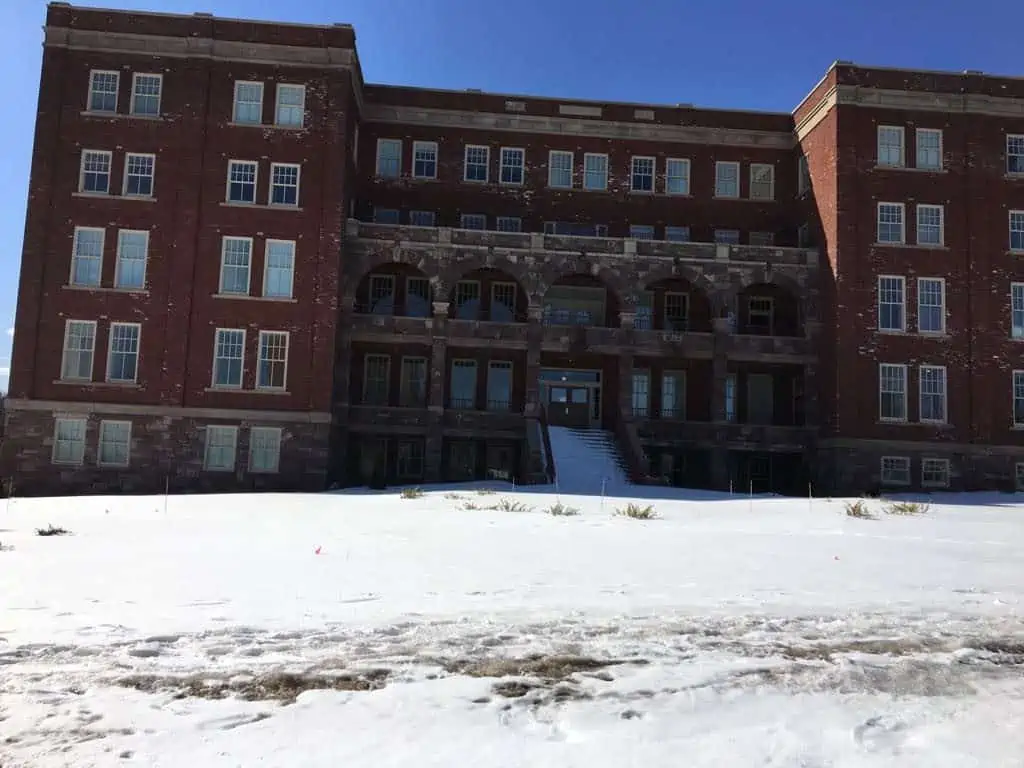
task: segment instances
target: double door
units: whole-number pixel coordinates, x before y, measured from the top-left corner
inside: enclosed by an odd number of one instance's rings
[[[585,386],[558,384],[552,384],[546,388],[548,395],[546,406],[549,425],[578,428],[585,428],[591,425],[591,389]]]

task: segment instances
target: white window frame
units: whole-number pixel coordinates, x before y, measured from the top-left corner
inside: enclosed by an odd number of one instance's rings
[[[262,125],[263,121],[265,90],[263,82],[239,80],[234,82],[233,91],[232,118],[232,123],[239,125]],[[239,94],[240,86],[256,86],[259,90],[258,115],[259,119],[255,121],[244,120],[239,120]]]
[[[299,129],[304,128],[305,122],[306,85],[297,83],[277,83],[275,90],[275,100],[274,123],[276,127]],[[301,91],[301,99],[299,105],[281,104],[281,97],[282,91],[292,89]],[[298,109],[299,118],[299,122],[283,122],[281,119],[281,113],[282,107],[288,110]]]
[[[946,330],[946,287],[944,278],[928,277],[919,277],[917,280],[917,320],[918,332],[923,334],[938,335],[943,335]],[[922,301],[923,292],[922,289],[923,284],[931,283],[935,282],[939,285],[940,308],[940,327],[937,329],[926,329],[922,327],[921,319],[923,315],[922,308],[924,305]]]
[[[526,171],[525,160],[525,148],[519,147],[500,147],[499,154],[499,184],[509,186],[522,186],[525,182]],[[519,172],[519,181],[505,181],[505,175],[506,168],[514,172],[517,168]],[[520,162],[518,166],[513,163],[506,162],[506,152],[511,157],[518,155]]]
[[[128,291],[144,291],[146,287],[147,270],[148,264],[149,232],[145,230],[138,230],[118,229],[117,250],[115,264],[114,287],[120,289]],[[125,253],[123,238],[127,235],[141,235],[144,239],[141,259],[130,258],[126,261],[141,261],[142,266],[141,273],[141,285],[127,285],[123,284]]]
[[[129,197],[147,199],[153,198],[155,194],[155,170],[156,154],[144,153],[128,152],[125,156],[125,161],[123,173],[122,192],[122,196]],[[136,173],[131,175],[130,170],[132,160],[137,158],[148,159],[150,163],[150,172],[148,176],[149,182],[149,194],[143,194],[128,191],[129,180],[132,176],[140,178],[147,178],[147,176]]]
[[[630,191],[635,193],[644,194],[654,194],[656,190],[657,166],[657,161],[655,156],[632,156],[630,162]],[[650,162],[650,174],[638,174],[637,167],[638,163],[645,163]],[[645,179],[649,178],[650,188],[641,188],[637,186],[637,182],[638,176]]]
[[[301,197],[301,184],[302,168],[300,163],[287,163],[273,162],[270,166],[267,205],[280,208],[296,208],[300,207]],[[274,196],[275,188],[280,187],[284,189],[290,189],[293,185],[281,183],[275,181],[275,172],[279,170],[292,169],[295,171],[295,181],[294,185],[295,195],[295,202],[274,202]]]
[[[741,163],[736,161],[715,161],[715,175],[714,198],[723,199],[739,199],[741,194],[740,173],[740,167]],[[722,172],[730,168],[734,170],[735,194],[724,193],[722,187],[728,180],[723,178]]]
[[[909,386],[908,375],[908,366],[903,364],[879,363],[878,372],[878,414],[880,422],[891,423],[906,423],[908,419],[908,390]],[[902,416],[889,416],[883,415],[883,397],[887,394],[900,394],[895,392],[888,392],[883,389],[883,373],[886,368],[902,370]]]
[[[253,250],[254,242],[252,237],[223,236],[222,241],[218,290],[218,296],[247,296],[251,294],[251,288],[253,265]],[[226,264],[227,246],[229,242],[246,243],[248,259],[245,269],[246,275],[246,285],[244,291],[225,290],[225,275],[228,265]],[[229,266],[237,270],[241,265],[234,264]]]
[[[393,179],[401,178],[402,172],[402,157],[404,150],[404,143],[402,139],[382,138],[378,138],[376,146],[376,156],[375,177]],[[397,164],[394,174],[386,174],[382,173],[382,149],[386,146],[398,145]]]
[[[690,192],[690,184],[691,162],[689,158],[670,157],[666,159],[665,172],[665,192],[668,195],[679,196],[689,196]],[[673,180],[681,181],[682,185],[682,191],[672,191],[672,184]],[[672,174],[671,171],[673,164],[679,164],[682,170],[682,174]]]
[[[948,419],[948,400],[949,394],[947,368],[943,366],[926,364],[919,366],[918,379],[919,400],[918,405],[918,418],[921,423],[938,424],[946,424]],[[924,399],[926,395],[938,397],[940,393],[932,392],[926,393],[924,387],[925,371],[936,371],[940,372],[939,380],[942,388],[941,397],[942,409],[941,418],[924,418]]]
[[[234,205],[258,205],[258,190],[259,162],[250,160],[229,159],[227,166],[226,187],[225,202]],[[250,166],[255,169],[252,182],[253,190],[252,200],[231,200],[232,170],[237,166]]]
[[[775,168],[774,164],[761,163],[751,163],[749,171],[749,199],[753,200],[770,201],[775,200]],[[767,179],[757,179],[758,173],[767,173]]]
[[[655,229],[654,225],[638,224],[631,224],[629,228],[629,238],[636,240],[654,241],[655,237]]]
[[[548,184],[549,188],[558,189],[574,189],[574,152],[563,150],[550,150],[548,156]],[[554,183],[553,177],[555,172],[564,173],[565,169],[555,167],[555,156],[563,157],[568,157],[568,165],[569,183],[564,185]]]
[[[205,429],[204,444],[203,470],[213,472],[235,472],[237,465],[237,455],[238,427],[233,425],[207,425]],[[210,465],[210,452],[213,441],[213,436],[215,432],[225,436],[230,435],[231,459],[230,465]]]
[[[1011,176],[1015,176],[1024,175],[1024,134],[1007,134],[1006,139],[1006,175]],[[1019,142],[1020,152],[1015,151],[1011,152],[1016,142]],[[1017,170],[1011,170],[1011,168],[1016,163]]]
[[[489,183],[490,154],[490,145],[467,144],[464,148],[463,182],[475,184],[485,184]],[[469,178],[469,171],[470,165],[469,158],[471,150],[484,150],[484,179],[473,179]],[[480,166],[480,162],[473,162],[474,167]]]
[[[1011,330],[1011,339],[1024,339],[1024,282],[1011,282],[1010,298]],[[1015,323],[1014,318],[1014,313],[1019,313],[1020,319],[1020,323]],[[1015,290],[1018,295],[1015,297]]]
[[[485,231],[487,228],[487,218],[486,214],[472,213],[464,213],[460,215],[460,228],[475,231]],[[467,220],[481,220],[483,225],[480,227],[471,227],[467,226]]]
[[[950,484],[950,477],[951,471],[949,459],[926,457],[921,459],[921,487],[928,488],[948,488]],[[942,468],[938,471],[942,479],[936,480],[927,480],[929,466]]]
[[[427,180],[436,180],[438,177],[439,147],[437,142],[423,141],[413,141],[412,170],[412,176],[414,179]],[[433,170],[432,174],[422,174],[417,171],[418,153],[422,150],[432,153],[432,160],[423,159],[424,163],[432,162],[433,166]]]
[[[280,457],[283,434],[283,429],[279,427],[257,426],[251,426],[249,436],[249,445],[247,469],[250,474],[277,474],[280,470]],[[273,436],[273,450],[272,454],[273,461],[271,465],[265,466],[261,464],[257,466],[255,459],[257,455],[258,436]]]
[[[877,327],[879,331],[891,333],[902,333],[906,331],[907,325],[907,303],[906,280],[905,276],[884,274],[877,277]],[[895,302],[883,301],[883,290],[889,289],[884,287],[884,281],[894,281],[899,285],[900,295],[900,326],[896,328],[884,326],[882,309],[883,305],[895,306]]]
[[[876,165],[880,167],[889,168],[904,168],[906,165],[906,147],[905,128],[902,126],[884,125],[878,125],[876,132]],[[888,149],[892,148],[892,144],[887,144],[883,145],[883,136],[888,132],[898,132],[899,139],[898,158],[897,162],[883,162],[883,146]]]
[[[1010,210],[1008,213],[1008,224],[1009,238],[1008,243],[1010,252],[1017,253],[1024,253],[1024,210]],[[1018,236],[1018,246],[1014,247],[1013,241],[1015,232]]]
[[[98,431],[97,451],[96,460],[99,467],[126,467],[131,465],[132,421],[114,420],[101,420]],[[114,427],[127,427],[127,434],[124,443],[125,455],[123,461],[104,460],[104,450],[108,429]]]
[[[54,420],[53,445],[51,455],[51,463],[55,465],[80,466],[84,463],[84,458],[87,439],[88,426],[87,419],[81,418],[62,417]],[[81,438],[69,442],[72,449],[70,458],[59,457],[61,441],[60,436],[61,426],[73,424],[80,430]]]
[[[257,364],[255,388],[260,391],[287,392],[288,376],[288,366],[290,354],[290,332],[281,330],[260,330],[257,343]],[[284,356],[283,360],[264,358],[264,339],[274,336],[284,338],[283,352]],[[281,384],[261,384],[261,376],[263,367],[265,363],[272,366],[279,364],[283,365]]]
[[[126,384],[133,384],[138,382],[141,344],[141,323],[129,322],[112,322],[108,330],[108,337],[106,371],[105,381],[109,383]],[[135,332],[134,337],[135,348],[133,353],[119,352],[119,354],[130,354],[134,355],[133,378],[114,378],[111,372],[113,360],[115,329],[119,327],[128,328],[134,328]]]
[[[268,238],[265,242],[263,283],[262,294],[265,298],[270,298],[284,300],[294,298],[295,267],[297,244],[294,240]],[[271,269],[270,261],[271,253],[271,246],[282,245],[290,248],[290,264],[287,270],[288,276],[288,293],[270,293],[269,288]],[[283,267],[274,267],[274,269],[283,271]]]
[[[944,166],[943,153],[943,133],[942,129],[927,128],[917,128],[915,132],[915,167],[922,170],[935,171],[942,171]],[[922,137],[930,135],[934,135],[938,137],[937,157],[937,164],[928,164],[926,155],[924,164],[922,164]]]
[[[906,244],[906,207],[904,203],[878,201],[876,209],[876,244],[881,245],[902,245]],[[900,217],[899,225],[900,227],[900,235],[899,240],[881,240],[882,216],[883,207],[891,207],[892,210],[898,210]],[[889,225],[893,222],[885,222]]]
[[[916,204],[916,235],[917,245],[924,247],[944,247],[944,206],[931,204]],[[938,242],[921,242],[922,217],[922,213],[931,212],[938,211]],[[929,227],[934,226],[929,223]]]
[[[162,109],[162,95],[163,75],[159,73],[135,72],[132,77],[132,82],[130,108],[130,114],[138,117],[157,118],[161,115]],[[156,96],[156,111],[153,113],[136,111],[136,97],[138,94],[138,87],[139,79],[143,77],[150,78],[155,78],[159,85]],[[145,97],[150,97],[147,93]]]
[[[215,328],[213,348],[213,361],[211,375],[211,389],[224,390],[240,390],[244,387],[245,375],[245,361],[247,337],[247,331],[243,328],[219,328]],[[217,367],[219,338],[222,333],[241,333],[241,353],[239,369],[238,384],[228,383],[221,384],[217,383]],[[223,358],[230,361],[236,358]]]
[[[1021,382],[1020,390],[1021,392],[1021,400],[1024,401],[1024,370],[1017,369],[1012,371],[1011,380],[1011,419],[1014,427],[1019,428],[1024,427],[1024,420],[1017,422],[1017,413],[1016,402],[1018,398],[1017,393],[1018,389],[1017,382],[1019,378]]]
[[[910,464],[910,458],[902,456],[883,456],[880,460],[880,480],[882,485],[889,486],[909,486],[911,481]],[[886,463],[890,461],[890,468],[893,469],[898,466],[905,468],[905,472],[900,469],[900,477],[895,479],[887,470]]]
[[[105,228],[76,226],[73,233],[72,250],[69,279],[68,285],[92,288],[98,288],[102,285],[103,266],[105,247]],[[97,278],[95,283],[77,282],[76,277],[76,263],[82,259],[79,255],[80,235],[85,232],[100,233],[98,264],[97,269]]]
[[[88,89],[86,111],[91,113],[100,114],[117,114],[119,103],[120,77],[120,72],[113,70],[98,70],[90,70],[89,77],[89,85]],[[94,78],[97,75],[113,75],[115,88],[113,92],[114,96],[114,104],[113,109],[107,110],[101,110],[93,109],[93,97],[96,92]],[[102,93],[108,93],[106,90]]]
[[[497,232],[518,233],[522,233],[522,221],[521,217],[509,216],[497,216],[495,224],[495,228]]]
[[[586,191],[602,192],[607,191],[609,178],[609,156],[605,153],[585,153],[584,156],[582,189]],[[589,159],[602,160],[604,164],[603,173],[603,177],[601,186],[592,186],[589,182],[590,177],[598,173],[598,171],[588,171],[587,165]]]
[[[110,195],[112,184],[112,152],[103,150],[83,149],[81,153],[80,163],[78,193],[88,195]],[[106,170],[106,189],[102,191],[90,190],[85,189],[86,166],[87,161],[90,157],[105,158],[107,167]]]
[[[60,375],[60,381],[91,382],[94,374],[96,353],[97,327],[97,321],[88,320],[66,319],[62,349]],[[91,328],[91,346],[87,349],[69,350],[68,343],[71,336],[71,331],[73,326],[87,326]],[[68,356],[71,352],[80,356],[88,351],[89,357],[89,371],[87,376],[68,376]]]

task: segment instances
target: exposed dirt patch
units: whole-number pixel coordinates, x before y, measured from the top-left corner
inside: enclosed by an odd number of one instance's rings
[[[609,667],[627,664],[644,665],[650,662],[643,659],[603,659],[566,655],[532,655],[523,658],[515,659],[496,658],[492,659],[465,659],[439,662],[449,673],[466,675],[473,677],[531,677],[550,682],[564,680],[577,673],[592,672]]]

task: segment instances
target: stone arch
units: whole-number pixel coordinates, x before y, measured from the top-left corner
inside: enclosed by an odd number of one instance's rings
[[[635,306],[636,296],[630,293],[619,277],[611,270],[601,268],[598,264],[582,257],[575,262],[575,269],[568,270],[551,267],[544,270],[541,279],[542,294],[537,296],[535,303],[544,308],[545,315],[550,315],[552,311],[560,315],[562,310],[552,310],[552,290],[558,288],[600,288],[604,289],[603,310],[604,317],[595,317],[593,313],[597,312],[596,299],[594,308],[586,309],[582,307],[568,312],[564,324],[574,324],[578,323],[608,327],[619,327],[621,311],[629,311]],[[623,300],[624,295],[632,299],[631,304],[625,305]]]
[[[744,281],[736,292],[735,311],[737,333],[748,334],[787,336],[804,336],[804,304],[799,284],[787,275],[773,275],[761,280]],[[769,300],[770,318],[765,320],[765,300]],[[756,316],[754,306],[760,299],[762,313]]]
[[[395,246],[384,248],[363,254],[354,260],[354,264],[347,272],[348,277],[343,296],[354,299],[358,291],[358,287],[369,274],[391,264],[397,264],[406,265],[414,268],[433,283],[438,273],[437,261],[428,257],[427,252]]]
[[[637,310],[637,326],[676,332],[686,331],[708,333],[713,331],[714,318],[719,315],[715,302],[715,294],[712,285],[700,271],[681,267],[661,270],[648,276],[643,288],[650,298],[649,304],[642,310]],[[681,294],[687,298],[681,300],[673,294]]]
[[[553,258],[540,268],[534,296],[536,303],[541,303],[548,291],[556,282],[575,276],[586,275],[597,279],[613,294],[617,303],[627,305],[627,298],[634,294],[629,284],[615,271],[603,266],[595,259],[584,253],[576,255]]]
[[[450,259],[448,266],[439,273],[440,282],[449,288],[461,280],[465,279],[468,274],[486,269],[491,269],[505,273],[510,278],[516,282],[527,297],[531,295],[535,286],[536,279],[528,264],[518,260],[514,261],[506,256],[492,252],[473,252],[457,258]]]
[[[417,317],[429,317],[433,315],[432,304],[436,297],[430,276],[417,265],[406,261],[382,261],[366,270],[354,285],[354,308],[357,313]]]
[[[495,265],[460,270],[447,285],[448,293],[437,294],[438,300],[448,301],[448,317],[457,320],[483,320],[495,322],[526,322],[528,317],[529,294],[516,275]],[[459,281],[471,282],[472,293],[460,295]]]

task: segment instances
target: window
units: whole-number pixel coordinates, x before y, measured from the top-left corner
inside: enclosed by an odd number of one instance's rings
[[[215,335],[215,345],[212,386],[222,388],[241,388],[244,356],[245,336],[245,331],[241,329],[217,329]]]
[[[517,283],[493,282],[491,286],[491,300],[489,316],[489,320],[493,322],[515,322]]]
[[[436,142],[420,142],[418,141],[413,143],[413,177],[419,179],[437,179],[437,166],[438,146]]]
[[[752,335],[773,335],[773,313],[774,305],[772,297],[758,296],[747,296],[747,321],[745,331]]]
[[[879,378],[880,406],[879,416],[882,421],[907,421],[907,369],[905,365],[883,364],[879,364]]]
[[[258,163],[254,161],[248,161],[230,160],[228,167],[228,202],[254,204],[256,200],[257,174]]]
[[[302,127],[304,123],[305,101],[305,86],[297,84],[277,84],[275,124],[281,127]]]
[[[261,124],[263,107],[263,83],[245,82],[240,81],[235,83],[233,115],[233,122],[241,124]]]
[[[450,384],[450,407],[454,409],[474,409],[476,400],[476,373],[477,365],[475,360],[452,360]]]
[[[265,249],[265,268],[263,293],[264,297],[283,298],[291,298],[293,294],[295,250],[295,242],[286,240],[271,240],[267,239]]]
[[[760,246],[762,247],[774,245],[774,233],[770,232],[755,231],[751,231],[748,236],[749,238],[749,244],[752,246]]]
[[[123,195],[135,197],[149,197],[153,196],[154,182],[155,155],[128,153],[126,156]]]
[[[726,422],[734,423],[737,419],[736,399],[737,391],[737,378],[735,374],[728,374],[725,381],[724,406],[725,412],[724,414]]]
[[[55,423],[54,444],[52,458],[52,464],[68,464],[81,465],[84,460],[86,427],[87,423],[85,419],[58,418]]]
[[[667,370],[662,376],[661,417],[671,419],[686,419],[686,373],[682,371],[672,372]]]
[[[135,323],[112,323],[110,327],[107,373],[107,381],[121,383],[134,383],[137,379],[141,326]]]
[[[907,457],[881,457],[881,482],[885,485],[910,485],[910,459]]]
[[[1014,426],[1024,426],[1024,371],[1017,370],[1012,372],[1013,400],[1013,422]]]
[[[1007,174],[1024,174],[1024,135],[1007,135]]]
[[[252,473],[275,473],[279,472],[280,453],[282,434],[281,428],[269,427],[254,427],[250,428],[248,471]]]
[[[394,225],[398,225],[400,221],[400,215],[398,209],[375,207],[373,214],[373,223]]]
[[[548,181],[549,187],[558,188],[572,188],[573,184],[573,175],[574,153],[565,151],[549,151],[549,177]]]
[[[690,159],[670,158],[666,162],[666,193],[673,195],[688,195],[690,192]]]
[[[946,367],[922,365],[919,371],[920,378],[919,385],[920,394],[919,409],[919,417],[921,422],[945,423],[947,418],[947,409],[946,390],[947,376]]]
[[[488,179],[489,155],[489,147],[485,146],[468,145],[465,147],[464,166],[464,180],[468,182],[477,182],[486,183]]]
[[[430,317],[432,313],[430,284],[428,278],[406,277],[406,298],[405,315],[409,317]]]
[[[103,71],[93,70],[90,74],[90,80],[88,100],[88,111],[95,112],[113,113],[117,111],[117,107],[119,84],[119,73],[115,71]]]
[[[107,466],[124,467],[130,465],[130,454],[131,422],[121,421],[110,421],[102,420],[99,427],[99,440],[97,462],[99,466]]]
[[[475,230],[485,230],[487,226],[486,221],[486,215],[482,214],[462,214],[460,221],[461,228]]]
[[[502,148],[500,152],[500,180],[501,184],[519,185],[523,184],[524,180],[525,154],[524,150],[520,148]]]
[[[387,405],[389,400],[390,386],[390,357],[386,355],[371,355],[364,357],[364,372],[363,403],[370,405]]]
[[[933,205],[917,205],[917,243],[922,245],[942,246],[944,237],[943,228],[943,206]]]
[[[238,427],[232,426],[208,425],[206,429],[204,456],[204,469],[210,471],[234,471],[235,463]]]
[[[148,246],[148,231],[120,230],[118,235],[117,259],[115,268],[114,287],[129,290],[142,290],[145,286],[145,282]]]
[[[136,73],[133,78],[131,110],[131,114],[139,116],[155,117],[160,115],[160,107],[162,84],[162,76],[158,74],[152,74]]]
[[[877,132],[877,165],[888,167],[901,167],[905,166],[904,157],[904,127],[892,126],[879,126]]]
[[[518,233],[522,231],[521,217],[498,216],[496,222],[496,229],[500,232],[505,232]]]
[[[634,371],[632,375],[632,413],[636,416],[646,417],[649,413],[649,383],[650,377],[648,371]]]
[[[803,223],[798,227],[797,238],[799,248],[808,248],[811,244],[811,233],[809,224]]]
[[[406,480],[419,480],[423,477],[425,449],[424,440],[404,440],[397,443],[396,474],[399,479]]]
[[[1020,339],[1024,338],[1024,283],[1011,283],[1011,337],[1015,339]]]
[[[688,242],[690,239],[690,231],[689,227],[683,226],[667,226],[665,229],[665,240],[672,242]]]
[[[604,154],[596,154],[586,153],[584,156],[584,170],[583,189],[593,191],[603,191],[607,189],[608,181],[608,156]]]
[[[1015,488],[1019,491],[1024,490],[1024,463],[1015,463]]]
[[[882,243],[900,244],[904,243],[904,205],[900,203],[878,203],[877,216],[877,242]]]
[[[607,225],[603,224],[594,224],[548,221],[544,223],[544,234],[584,237],[607,237]]]
[[[456,318],[462,320],[475,320],[480,319],[480,283],[476,281],[460,281],[456,284],[455,293]]]
[[[750,199],[765,200],[774,200],[774,165],[768,164],[755,164],[750,165],[750,189],[749,193]]]
[[[395,294],[394,283],[394,275],[370,275],[369,296],[371,313],[391,315],[394,311],[394,298]]]
[[[260,331],[259,336],[257,383],[257,389],[285,390],[287,382],[287,369],[289,338],[289,333],[281,331]]]
[[[811,183],[808,161],[806,155],[801,155],[798,159],[798,195],[804,195],[811,189]]]
[[[905,331],[905,278],[901,276],[889,276],[883,275],[878,277],[878,326],[881,331]]]
[[[714,232],[714,242],[720,244],[739,244],[740,238],[740,234],[738,230],[730,229],[716,229]]]
[[[235,295],[248,295],[250,288],[250,277],[252,242],[252,238],[230,237],[223,237],[222,242],[222,258],[219,291],[220,294]]]
[[[937,129],[917,128],[916,133],[916,168],[930,170],[942,170],[942,131]]]
[[[414,226],[429,227],[435,227],[436,215],[434,211],[423,211],[415,210],[410,212],[410,224]]]
[[[382,178],[399,178],[401,174],[402,141],[391,139],[379,139],[377,143],[377,162],[376,175]]]
[[[84,193],[109,194],[110,190],[111,153],[106,151],[88,150],[83,150],[81,160],[79,191]]]
[[[630,238],[638,240],[654,240],[654,229],[653,225],[630,225]]]
[[[950,463],[948,459],[923,458],[921,468],[921,483],[922,487],[932,487],[945,488],[949,486],[950,476]]]
[[[664,326],[666,330],[677,332],[686,332],[688,328],[688,316],[689,298],[687,294],[675,292],[665,292],[664,297]]]
[[[633,157],[631,161],[631,191],[638,192],[654,192],[654,185],[655,159],[652,157]]]
[[[402,358],[400,376],[400,396],[399,405],[407,407],[425,407],[427,403],[427,360],[423,358],[407,358]]]
[[[70,284],[76,286],[82,286],[95,287],[100,286],[105,235],[105,230],[97,228],[76,227],[74,231],[72,263],[71,267]]]
[[[739,170],[740,164],[737,162],[716,162],[715,197],[730,198],[739,198]]]
[[[919,278],[917,283],[918,291],[918,330],[923,333],[943,333],[945,329],[944,289],[945,285],[943,278]]]
[[[511,407],[513,366],[511,362],[505,361],[490,361],[488,367],[487,392],[487,399],[486,410],[491,411],[509,411]]]
[[[61,372],[61,379],[69,381],[91,381],[95,347],[96,321],[67,320],[66,323]]]
[[[651,330],[653,327],[653,294],[648,291],[643,291],[639,293],[634,320],[634,328],[638,330]]]
[[[1011,210],[1009,213],[1009,233],[1010,250],[1016,252],[1024,252],[1024,211],[1018,210]]]
[[[292,206],[298,206],[300,166],[296,164],[287,164],[271,163],[271,196],[269,201],[271,205]]]

